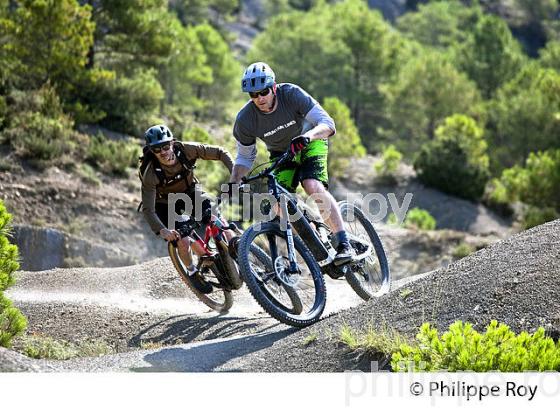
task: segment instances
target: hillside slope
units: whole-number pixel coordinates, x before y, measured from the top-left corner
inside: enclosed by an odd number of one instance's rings
[[[334,372],[355,369],[369,369],[369,361],[359,360],[338,344],[338,335],[343,324],[347,324],[357,329],[370,325],[379,330],[388,326],[412,338],[424,321],[432,322],[440,329],[444,329],[456,320],[471,321],[478,330],[482,329],[493,319],[506,323],[515,331],[532,331],[543,325],[552,337],[559,338],[560,331],[560,220],[555,220],[504,240],[405,286],[407,296],[401,291],[393,292],[381,298],[332,316],[313,326],[289,336],[268,348],[225,364],[221,369],[229,371],[302,372]],[[310,335],[316,336],[316,341],[304,347],[302,342]]]

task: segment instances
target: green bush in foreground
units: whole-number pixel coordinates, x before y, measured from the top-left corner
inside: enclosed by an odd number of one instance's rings
[[[0,199],[0,346],[5,347],[9,347],[13,337],[23,332],[27,325],[26,319],[17,308],[13,307],[12,303],[3,295],[3,291],[14,283],[13,273],[19,268],[18,260],[18,250],[16,246],[8,242],[7,235],[9,222],[11,221],[11,216],[7,211],[2,201]]]
[[[397,352],[392,355],[391,366],[394,371],[471,371],[482,372],[493,371],[510,372],[560,370],[560,341],[555,343],[550,337],[546,337],[544,329],[540,328],[533,334],[523,332],[517,335],[505,324],[499,324],[494,320],[488,326],[485,333],[478,333],[471,324],[458,321],[452,324],[447,332],[440,336],[437,330],[428,323],[423,323],[416,338],[418,343],[412,344],[402,344]]]

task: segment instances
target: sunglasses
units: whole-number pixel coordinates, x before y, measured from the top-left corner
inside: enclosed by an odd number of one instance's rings
[[[153,153],[158,154],[162,152],[163,151],[168,151],[171,147],[171,145],[170,144],[166,144],[160,147],[151,148],[151,150]]]
[[[271,89],[272,88],[266,88],[266,89],[256,92],[249,92],[250,97],[253,98],[258,98],[258,96],[266,96],[270,93]]]

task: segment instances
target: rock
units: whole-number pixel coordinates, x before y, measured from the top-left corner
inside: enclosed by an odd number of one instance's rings
[[[23,355],[11,350],[1,347],[0,348],[0,372],[38,372],[46,370],[46,366],[41,366],[37,360],[31,359]]]

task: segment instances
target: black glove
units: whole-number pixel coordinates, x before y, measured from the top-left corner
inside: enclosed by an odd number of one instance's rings
[[[295,155],[306,147],[310,142],[310,138],[302,135],[293,138],[290,145],[290,150],[293,155]]]

